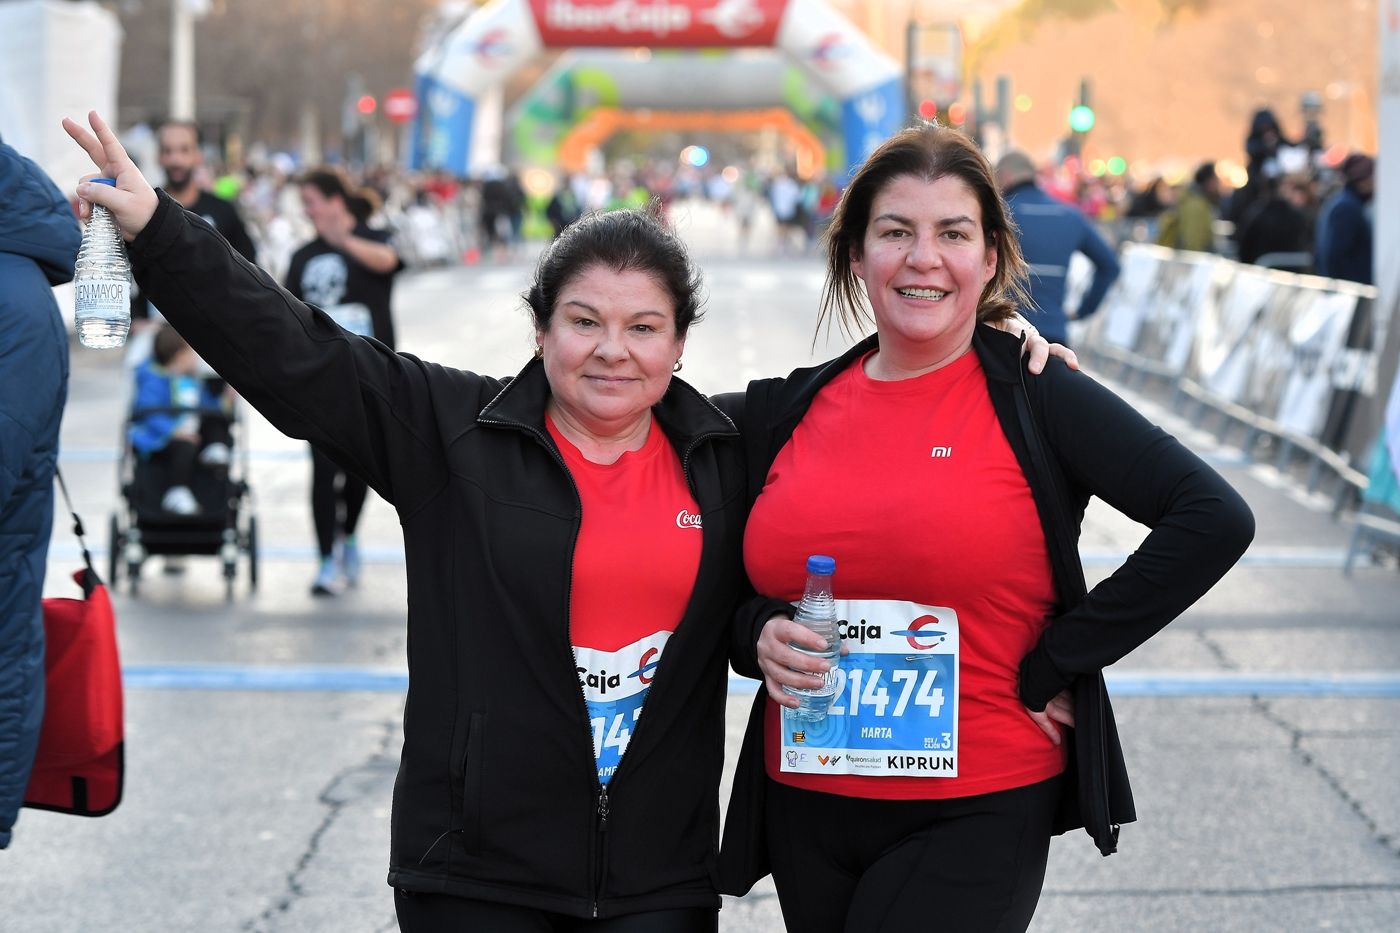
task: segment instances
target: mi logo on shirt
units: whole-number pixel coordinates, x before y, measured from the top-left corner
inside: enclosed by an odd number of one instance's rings
[[[951,458],[954,449],[950,446],[934,446],[931,451],[931,458],[942,459]]]

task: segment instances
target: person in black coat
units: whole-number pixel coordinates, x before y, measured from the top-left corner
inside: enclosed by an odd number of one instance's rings
[[[1313,235],[1311,218],[1308,212],[1310,201],[1310,181],[1305,177],[1289,176],[1266,183],[1267,194],[1248,209],[1240,223],[1237,233],[1239,261],[1252,264],[1272,254],[1291,254],[1291,261],[1280,263],[1271,262],[1269,267],[1294,272],[1307,272],[1310,267],[1309,259]]]

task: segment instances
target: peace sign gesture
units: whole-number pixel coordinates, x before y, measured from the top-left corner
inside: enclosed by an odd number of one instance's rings
[[[158,203],[155,191],[130,158],[114,133],[95,111],[90,111],[87,117],[92,131],[68,117],[61,121],[65,130],[87,153],[99,171],[96,175],[85,176],[77,189],[82,217],[87,218],[92,203],[101,204],[110,210],[126,240],[131,241],[142,231],[153,215]],[[90,182],[94,177],[110,177],[116,180],[116,187]]]

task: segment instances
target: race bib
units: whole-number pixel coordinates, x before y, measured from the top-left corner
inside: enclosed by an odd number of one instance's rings
[[[373,337],[372,317],[369,308],[362,303],[345,303],[326,307],[323,309],[339,326],[353,334],[360,336]]]
[[[600,783],[606,785],[616,770],[639,720],[645,699],[670,632],[660,631],[613,652],[575,646],[577,670],[588,710]]]
[[[956,777],[958,772],[958,712],[959,632],[956,612],[949,608],[886,600],[837,600],[838,629],[851,654],[840,659],[837,693],[826,719],[816,722],[798,720],[785,708],[781,720],[781,771],[797,773],[877,776]]]

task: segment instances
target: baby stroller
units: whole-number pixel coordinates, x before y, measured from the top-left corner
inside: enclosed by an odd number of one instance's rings
[[[130,594],[138,594],[142,567],[148,556],[182,557],[188,555],[211,555],[222,561],[227,600],[232,600],[240,555],[247,555],[250,591],[256,590],[258,575],[257,519],[252,513],[252,493],[247,481],[249,456],[241,437],[244,428],[236,406],[229,410],[164,406],[132,410],[122,430],[122,451],[118,475],[123,507],[110,518],[108,580],[115,591],[119,585],[120,571],[124,566]],[[187,482],[198,506],[191,515],[172,512],[163,503],[172,484],[170,466],[160,459],[141,456],[132,443],[127,429],[139,419],[159,414],[179,416],[197,415],[202,425],[226,430],[228,439],[226,463],[197,462]]]

